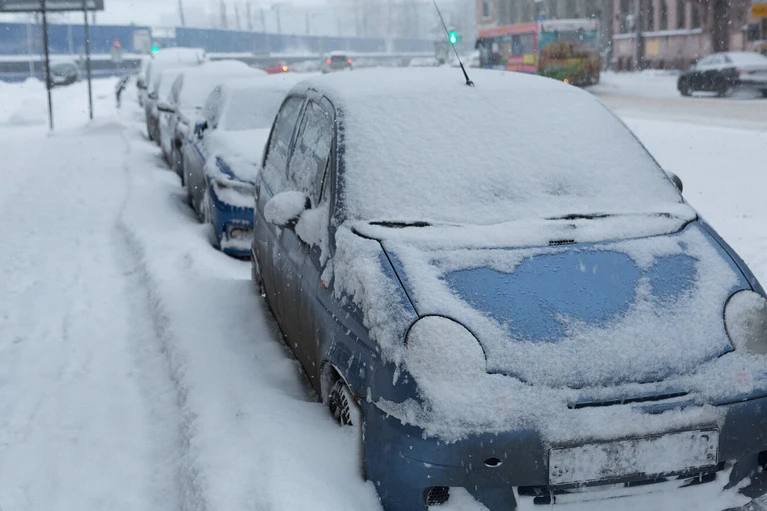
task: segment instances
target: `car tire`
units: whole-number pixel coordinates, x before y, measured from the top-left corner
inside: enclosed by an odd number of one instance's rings
[[[363,480],[367,480],[364,459],[364,421],[362,412],[359,406],[356,402],[350,389],[343,379],[338,378],[332,386],[328,394],[327,403],[330,413],[339,425],[343,428],[353,428],[354,431],[356,456],[358,460],[360,474]]]
[[[728,97],[732,92],[732,87],[724,80],[722,80],[717,84],[716,91],[718,97]]]
[[[680,82],[680,83],[678,88],[681,95],[685,97],[687,97],[691,96],[691,91],[687,82],[685,81]]]
[[[256,257],[252,257],[251,264],[251,279],[257,292],[264,298],[266,298],[266,295],[260,270],[260,265]]]

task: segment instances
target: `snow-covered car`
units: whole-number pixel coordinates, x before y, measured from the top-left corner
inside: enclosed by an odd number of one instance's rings
[[[266,76],[264,71],[253,68],[242,62],[234,60],[222,60],[207,62],[201,65],[184,69],[174,80],[168,100],[160,106],[159,110],[166,114],[159,126],[159,139],[164,157],[174,171],[184,180],[182,146],[190,131],[201,118],[201,112],[210,93],[217,85],[233,80]]]
[[[635,493],[659,493],[671,499],[683,492],[761,492],[767,455],[767,305],[766,293],[744,263],[684,199],[677,181],[664,171],[629,130],[589,93],[550,79],[525,74],[472,70],[473,88],[452,68],[361,71],[328,75],[297,84],[283,104],[273,126],[258,179],[252,257],[254,282],[262,289],[284,335],[317,392],[341,424],[353,426],[359,436],[361,472],[376,485],[384,510],[419,510],[467,495],[493,511],[578,499],[627,498],[609,509],[628,509]]]
[[[252,240],[255,182],[261,163],[263,150],[276,114],[287,93],[300,79],[296,74],[286,73],[281,75],[252,79],[231,81],[212,89],[202,113],[202,117],[183,145],[185,179],[191,205],[201,220],[211,225],[215,245],[227,254],[237,257],[249,257]]]
[[[147,130],[149,138],[159,144],[161,139],[160,132],[161,125],[168,122],[171,112],[169,105],[171,91],[176,79],[184,69],[184,67],[170,67],[165,69],[158,75],[156,75],[150,90],[152,91],[145,105],[147,124]]]
[[[147,70],[152,59],[151,55],[147,55],[142,57],[136,77],[136,89],[139,106],[143,107],[145,98],[147,94],[148,85],[147,80]]]
[[[70,59],[66,59],[51,63],[50,75],[52,86],[64,86],[72,84],[76,82],[80,79],[80,71],[76,62]]]
[[[157,92],[160,86],[162,73],[165,69],[192,66],[197,66],[208,60],[205,51],[201,49],[191,48],[170,48],[161,50],[152,56],[150,62],[147,63],[143,78],[144,87],[139,89],[144,98],[139,101],[144,105],[148,137],[152,140],[158,141],[157,136],[158,127],[151,123],[157,120],[151,117],[152,113],[156,112],[157,102],[159,98]]]
[[[714,92],[721,96],[727,96],[733,89],[745,87],[758,90],[767,98],[767,56],[754,52],[723,52],[706,56],[699,61],[688,71],[679,76],[677,86],[682,96],[689,96],[694,92],[702,91],[707,92]]]

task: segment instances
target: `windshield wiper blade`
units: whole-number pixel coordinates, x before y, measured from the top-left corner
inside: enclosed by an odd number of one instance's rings
[[[401,221],[372,221],[368,224],[379,226],[391,228],[421,227],[428,227],[432,225],[428,222],[420,221],[411,222]]]
[[[614,216],[613,214],[600,213],[586,214],[579,214],[571,214],[555,217],[546,218],[549,220],[573,220],[584,219],[588,220],[606,218]]]

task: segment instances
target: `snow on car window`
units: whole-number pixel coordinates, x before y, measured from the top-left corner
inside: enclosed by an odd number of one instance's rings
[[[188,109],[203,107],[208,96],[214,87],[232,79],[254,77],[263,75],[263,72],[249,67],[244,63],[233,61],[221,61],[204,64],[185,71],[184,76],[184,82],[179,101],[180,108]]]
[[[682,201],[673,185],[633,135],[593,97],[580,90],[540,78],[507,73],[472,71],[477,87],[467,88],[453,69],[403,72],[394,81],[383,71],[360,72],[354,80],[325,79],[330,85],[344,88],[337,93],[344,109],[346,165],[344,183],[347,214],[353,218],[489,224],[523,218],[537,218],[578,213],[612,213],[663,212]]]
[[[223,114],[219,128],[226,130],[233,131],[259,129],[266,129],[270,128],[282,101],[285,95],[285,91],[277,91],[243,89],[232,92]]]

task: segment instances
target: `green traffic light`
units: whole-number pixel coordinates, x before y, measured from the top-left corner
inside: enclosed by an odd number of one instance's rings
[[[157,43],[153,43],[151,47],[151,53],[154,54],[158,52],[159,52],[160,48],[158,44]]]
[[[455,31],[450,31],[449,34],[449,40],[450,44],[454,45],[458,42],[459,38],[458,33]]]

